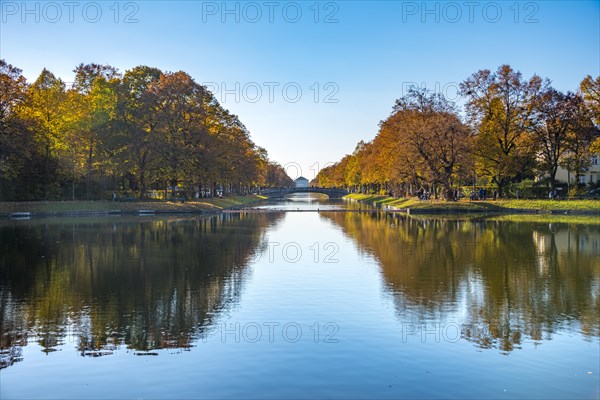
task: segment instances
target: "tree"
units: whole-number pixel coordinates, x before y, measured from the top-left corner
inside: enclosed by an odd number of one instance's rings
[[[32,120],[32,128],[35,132],[35,139],[42,149],[42,180],[41,197],[45,199],[58,196],[60,175],[64,171],[60,171],[61,163],[58,155],[69,146],[64,134],[70,107],[67,102],[66,87],[63,81],[45,68],[37,79],[28,89],[27,98],[21,110],[23,118]]]
[[[80,170],[83,170],[85,176],[86,198],[91,199],[92,176],[102,164],[111,169],[113,160],[106,156],[110,154],[105,144],[113,133],[112,122],[115,117],[116,106],[118,99],[117,92],[118,80],[107,81],[104,77],[99,77],[93,81],[88,94],[82,95],[74,90],[69,93],[73,98],[73,103],[77,105],[78,117],[74,129],[71,129],[71,148],[75,155],[76,162]]]
[[[474,150],[477,160],[476,167],[480,175],[488,176],[497,186],[501,198],[506,185],[531,171],[535,162],[535,144],[528,133],[532,120],[532,99],[540,94],[550,83],[535,75],[526,82],[520,72],[514,70],[508,65],[501,65],[494,74],[488,70],[481,70],[472,75],[460,85],[461,94],[467,97],[466,109],[472,128],[476,133]]]
[[[590,152],[594,154],[600,153],[600,137],[596,137],[590,146]]]
[[[372,142],[359,142],[353,154],[347,155],[339,162],[321,171],[315,180],[317,184],[327,187],[344,186],[350,189],[379,193],[406,194],[406,185],[419,187],[424,185],[431,189],[437,186],[442,188],[444,198],[448,199],[452,198],[451,189],[452,184],[461,170],[469,168],[470,160],[471,137],[468,129],[460,120],[453,105],[440,95],[430,94],[425,90],[412,88],[408,95],[397,100],[392,113],[386,120],[381,122],[379,132]]]
[[[360,141],[357,145],[353,154],[349,157],[344,173],[344,185],[350,189],[359,187],[362,182],[362,157],[365,149],[365,145],[364,141]]]
[[[214,195],[221,187],[224,193],[248,193],[258,185],[266,183],[267,169],[271,170],[271,184],[290,185],[290,181],[281,167],[270,162],[266,150],[255,145],[248,130],[240,120],[221,106],[207,88],[198,84],[186,72],[164,73],[155,68],[140,66],[129,70],[122,76],[111,65],[79,64],[75,69],[75,83],[69,91],[64,83],[45,68],[34,84],[28,86],[18,69],[0,60],[0,189],[18,187],[23,195],[12,193],[13,198],[41,199],[58,198],[67,194],[67,183],[71,187],[69,198],[76,198],[76,183],[84,182],[86,198],[103,197],[102,190],[110,186],[116,191],[118,182],[122,191],[130,191],[144,198],[150,189],[162,189],[179,186],[187,197],[201,193]]]
[[[594,121],[596,125],[600,125],[600,75],[594,79],[588,74],[580,84],[580,89],[583,95],[586,106],[587,106],[592,114]]]
[[[149,92],[156,96],[156,103],[158,115],[158,128],[159,150],[162,158],[161,169],[170,186],[174,187],[180,182],[187,181],[189,187],[193,181],[198,165],[199,151],[206,142],[204,137],[208,134],[207,129],[207,105],[210,95],[203,86],[198,84],[187,74],[181,71],[174,73],[162,74],[158,80],[150,85]]]
[[[573,137],[572,133],[577,128],[577,115],[581,112],[579,108],[583,105],[581,98],[571,93],[563,94],[550,87],[535,96],[532,102],[533,113],[530,128],[532,134],[538,146],[538,168],[549,175],[550,179],[551,189],[555,189],[556,174],[559,166],[569,148],[569,144]]]
[[[264,167],[263,173],[263,177],[261,180],[262,185],[268,187],[273,187],[277,188],[282,187],[291,187],[294,183],[292,179],[287,175],[284,168],[279,164],[275,162],[266,160],[267,162]]]
[[[405,160],[406,164],[414,166],[413,173],[419,176],[431,185],[440,185],[443,189],[443,195],[447,200],[452,199],[451,189],[453,178],[460,168],[467,165],[467,158],[470,152],[471,141],[469,131],[461,122],[452,104],[439,94],[428,94],[425,89],[411,88],[407,95],[396,101],[393,114],[381,125],[396,133],[396,143],[401,144],[402,149],[398,149],[398,154]]]
[[[138,191],[140,198],[145,198],[149,183],[158,175],[158,162],[159,156],[157,127],[159,123],[157,95],[149,89],[158,82],[162,73],[159,69],[145,66],[138,66],[126,72],[117,89],[116,129],[107,144],[112,157],[118,159],[120,167],[117,172],[129,181],[129,188],[134,191]]]
[[[32,132],[29,128],[29,122],[22,117],[18,111],[26,99],[27,84],[21,70],[9,64],[4,60],[0,58],[0,199],[5,198],[4,184],[9,182],[15,183],[25,174],[27,162],[35,149]]]
[[[0,58],[0,132],[5,133],[14,128],[10,126],[11,118],[15,116],[15,108],[19,106],[25,99],[27,86],[26,81],[22,74],[21,70],[9,64],[4,60]]]
[[[324,168],[320,171],[315,180],[318,186],[325,187],[343,187],[345,184],[345,173],[348,162],[351,156],[347,155],[338,162],[333,165]]]
[[[406,185],[415,187],[426,186],[431,190],[437,186],[442,188],[443,198],[452,199],[451,188],[453,182],[461,171],[470,168],[470,157],[471,139],[469,131],[459,118],[453,104],[440,95],[430,94],[425,90],[412,88],[408,95],[397,100],[392,113],[386,120],[381,122],[379,132],[372,142],[359,142],[353,154],[345,156],[339,163],[320,171],[316,179],[317,184],[328,187],[342,185],[352,190],[360,190],[378,193],[406,193]]]
[[[75,74],[75,78],[73,86],[73,89],[83,94],[88,94],[91,92],[94,82],[99,78],[103,78],[105,81],[109,81],[120,78],[120,74],[118,73],[118,69],[108,65],[102,65],[93,63],[89,64],[80,63],[73,71]]]
[[[560,165],[568,171],[573,173],[577,184],[575,188],[579,185],[581,175],[590,165],[593,145],[599,136],[599,130],[593,125],[593,111],[586,107],[582,96],[575,96],[573,99],[574,105],[574,109],[573,123],[567,134],[566,150],[565,154],[560,163]]]
[[[377,186],[382,182],[393,184],[397,182],[390,176],[385,174],[385,170],[379,149],[373,141],[364,143],[360,148],[360,152],[356,155],[358,156],[357,164],[360,168],[360,187],[358,188],[361,192],[367,190],[377,190]]]

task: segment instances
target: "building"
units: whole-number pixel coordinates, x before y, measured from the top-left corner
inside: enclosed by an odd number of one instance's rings
[[[301,176],[295,180],[295,187],[298,188],[307,188],[309,185],[309,180]]]
[[[597,183],[600,179],[600,154],[592,154],[590,162],[590,166],[584,171],[580,171],[580,184],[584,184],[584,185]],[[574,183],[575,175],[574,171],[570,173],[561,167],[559,167],[556,174],[556,179],[557,181],[566,183],[570,178],[572,184]]]

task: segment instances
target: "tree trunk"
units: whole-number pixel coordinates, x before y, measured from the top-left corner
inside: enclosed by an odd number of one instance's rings
[[[454,198],[452,191],[451,185],[447,182],[445,182],[443,186],[444,194],[444,200],[447,201],[452,201]]]
[[[551,175],[550,179],[551,189],[553,192],[556,188],[556,180],[557,168],[556,166],[552,168]]]
[[[141,199],[145,198],[146,194],[146,187],[145,174],[145,170],[142,169],[140,172],[140,199]]]
[[[50,147],[49,149],[49,144],[47,144],[45,149],[44,168],[43,189],[43,194],[44,200],[48,200],[47,197],[48,175],[48,171],[49,167],[48,168],[49,157]]]
[[[91,173],[92,166],[93,148],[93,143],[90,143],[89,149],[88,152],[88,156],[86,168],[86,199],[90,201],[90,195]]]
[[[146,159],[147,155],[148,154],[144,153],[141,160],[140,165],[140,199],[142,199],[146,197],[146,189],[147,191],[145,175],[146,165]]]

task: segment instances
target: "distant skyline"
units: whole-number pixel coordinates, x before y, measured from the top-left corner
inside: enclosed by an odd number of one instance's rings
[[[415,83],[455,98],[458,84],[479,69],[496,69],[503,64],[509,64],[528,78],[535,73],[551,80],[557,89],[575,91],[585,75],[600,76],[600,1],[449,2],[275,1],[238,2],[166,1],[30,2],[1,0],[0,5],[0,57],[21,69],[31,83],[45,67],[67,82],[73,80],[73,68],[81,62],[109,64],[123,72],[138,65],[149,65],[165,71],[184,71],[213,91],[221,104],[239,117],[251,132],[254,142],[268,150],[271,159],[288,167],[288,174],[294,179],[301,175],[312,180],[319,168],[352,152],[358,140],[372,140],[378,130],[378,123],[389,115],[395,100],[403,95],[410,84]]]

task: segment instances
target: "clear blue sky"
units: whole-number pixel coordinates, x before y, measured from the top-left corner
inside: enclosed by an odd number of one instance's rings
[[[559,90],[576,90],[584,75],[600,76],[600,1],[567,1],[471,1],[442,2],[382,1],[295,2],[281,1],[231,2],[171,1],[25,2],[1,0],[0,57],[23,70],[26,77],[32,82],[45,66],[66,81],[72,80],[72,70],[78,63],[107,63],[124,71],[137,65],[149,65],[168,71],[184,70],[216,91],[217,98],[249,128],[256,143],[267,148],[272,159],[284,165],[298,164],[303,175],[312,180],[316,171],[310,167],[336,161],[352,151],[359,140],[371,140],[377,133],[379,121],[387,117],[396,98],[402,96],[407,86],[414,82],[455,97],[457,84],[479,69],[495,69],[506,62],[529,78],[534,73],[550,78]],[[297,170],[291,166],[287,173],[296,178]]]

